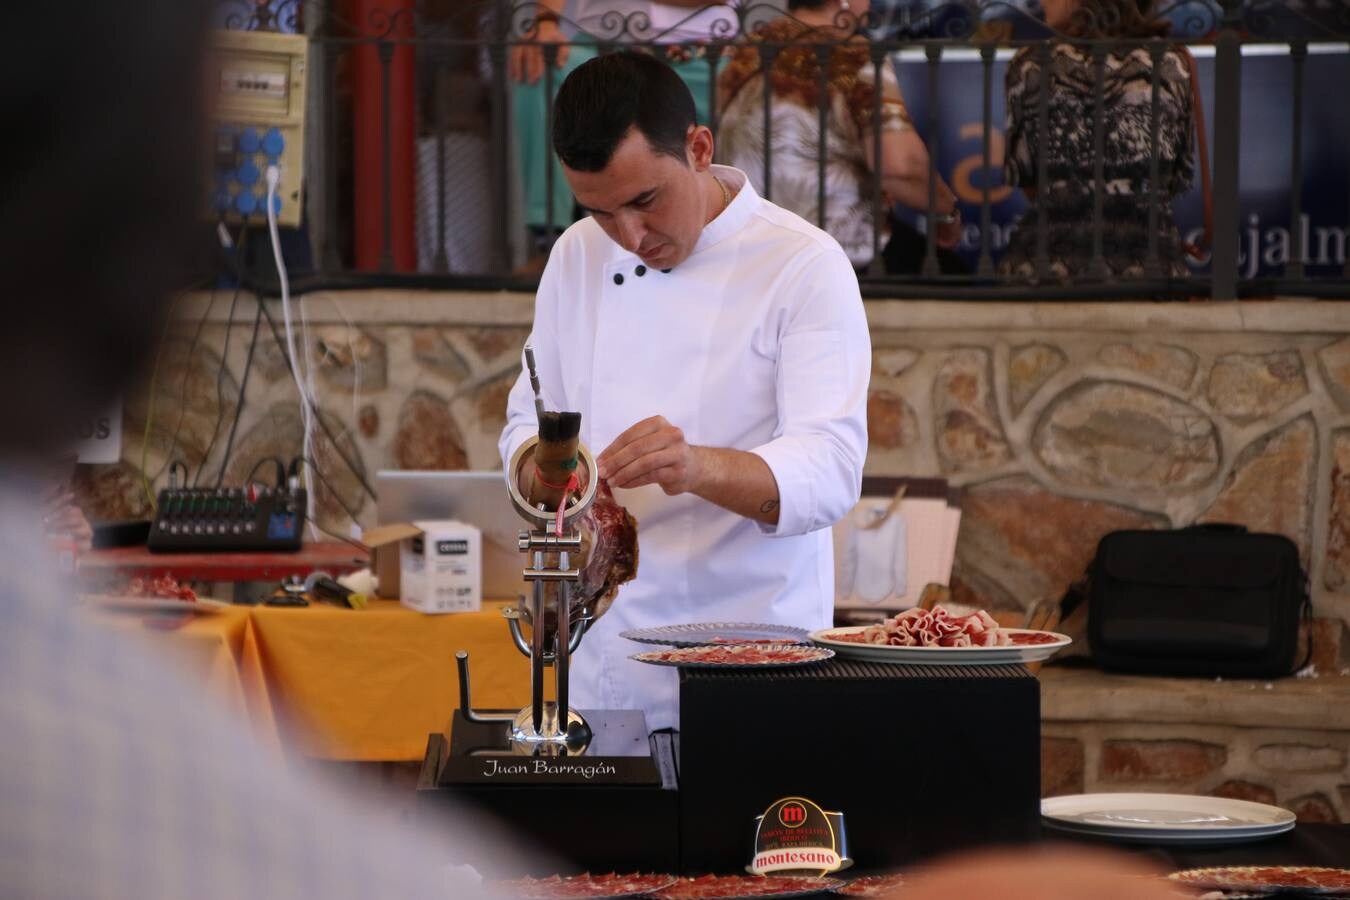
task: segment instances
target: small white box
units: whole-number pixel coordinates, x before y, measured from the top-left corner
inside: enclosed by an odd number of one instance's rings
[[[446,613],[479,611],[482,604],[482,540],[480,530],[473,525],[457,521],[421,521],[414,523],[419,532],[401,540],[400,565],[400,600],[406,606],[424,613]]]

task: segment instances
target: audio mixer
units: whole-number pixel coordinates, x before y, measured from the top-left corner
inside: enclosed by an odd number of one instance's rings
[[[160,491],[157,509],[147,542],[148,549],[153,552],[207,552],[300,551],[307,499],[305,489],[273,488],[252,485],[247,488],[173,488]]]

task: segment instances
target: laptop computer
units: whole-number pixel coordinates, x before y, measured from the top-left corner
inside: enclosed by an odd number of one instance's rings
[[[452,519],[475,525],[482,533],[482,596],[486,599],[510,599],[527,592],[522,573],[527,558],[518,549],[519,532],[529,526],[515,510],[509,497],[501,471],[423,471],[381,470],[376,473],[375,485],[378,498],[376,506],[378,524]]]

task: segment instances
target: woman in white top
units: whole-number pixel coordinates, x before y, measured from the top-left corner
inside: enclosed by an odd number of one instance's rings
[[[876,79],[869,42],[854,27],[867,12],[869,0],[788,0],[789,13],[754,30],[749,43],[737,49],[719,76],[718,160],[746,171],[757,187],[778,204],[821,226],[839,241],[856,268],[865,268],[874,256],[872,173],[874,169],[874,128],[880,128],[883,201],[922,210],[928,206],[928,153],[909,117],[890,61],[880,67],[882,99],[879,122],[873,124]],[[880,225],[887,271],[917,271],[923,240],[909,227],[893,221]],[[825,215],[821,221],[818,204],[820,67],[816,45],[823,43],[831,47],[826,72],[828,99],[825,142]],[[945,249],[955,244],[961,229],[955,195],[939,176],[936,188],[939,245]],[[772,70],[771,139],[765,138],[763,68],[759,44],[778,47]],[[770,184],[765,185],[765,143],[772,147]],[[943,251],[944,271],[956,257]]]

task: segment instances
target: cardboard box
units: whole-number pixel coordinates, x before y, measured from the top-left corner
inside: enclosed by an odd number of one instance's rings
[[[365,532],[364,541],[371,549],[379,596],[399,600],[406,606],[427,613],[467,612],[482,609],[482,533],[473,525],[453,520],[439,520],[383,525]]]

